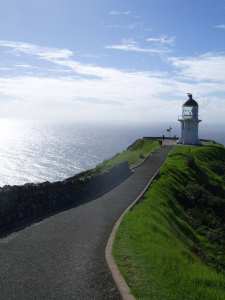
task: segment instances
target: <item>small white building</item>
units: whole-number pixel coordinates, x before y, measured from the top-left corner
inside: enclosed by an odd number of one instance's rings
[[[182,109],[182,116],[178,118],[178,119],[181,124],[181,136],[179,140],[180,145],[181,144],[190,145],[196,145],[200,144],[200,141],[198,136],[198,132],[199,122],[201,122],[198,117],[198,103],[192,98],[192,94],[188,94],[188,100],[183,104]]]

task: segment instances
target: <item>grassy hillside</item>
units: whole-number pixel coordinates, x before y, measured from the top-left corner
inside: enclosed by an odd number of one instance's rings
[[[143,139],[138,139],[138,140],[122,152],[117,154],[113,157],[110,159],[105,161],[97,167],[98,172],[99,171],[104,171],[111,168],[111,167],[124,161],[127,161],[130,166],[133,166],[143,161],[150,153],[154,151],[160,147],[159,141],[157,140]]]
[[[162,169],[159,176],[145,195],[143,201],[136,206],[133,210],[126,215],[118,231],[114,245],[113,253],[120,269],[133,293],[139,299],[164,300],[225,300],[225,172],[225,147],[218,145],[207,145],[203,147],[178,146],[172,151]]]

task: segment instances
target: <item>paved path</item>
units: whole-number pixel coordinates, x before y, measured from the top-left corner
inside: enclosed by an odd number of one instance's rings
[[[166,139],[162,140],[162,145],[167,146],[172,146],[177,145],[177,139],[173,138],[175,139],[168,139],[164,138]]]
[[[0,299],[7,300],[15,299],[20,300],[59,300],[70,299],[83,300],[94,299],[98,300],[107,299],[120,299],[120,298],[107,267],[104,257],[105,246],[113,225],[124,210],[138,195],[152,176],[164,161],[170,148],[164,147],[152,155],[126,180],[121,184],[106,194],[94,200],[51,217],[0,240]]]

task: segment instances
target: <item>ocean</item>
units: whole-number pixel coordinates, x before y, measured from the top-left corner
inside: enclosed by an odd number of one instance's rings
[[[150,124],[145,125],[137,124],[117,124],[75,123],[61,123],[30,121],[20,121],[1,119],[0,124],[0,186],[9,185],[19,185],[30,182],[35,182],[54,181],[61,180],[85,170],[95,167],[99,163],[124,149],[136,139],[145,136],[160,136],[166,133],[166,128],[172,125],[173,129],[172,135],[179,135],[179,124]],[[211,125],[200,126],[200,137],[213,139],[221,143],[225,144],[225,134],[221,126]]]

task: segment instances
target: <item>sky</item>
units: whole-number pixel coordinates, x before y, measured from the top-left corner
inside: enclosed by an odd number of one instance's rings
[[[192,93],[200,107],[200,116],[205,122],[225,124],[225,0],[81,0],[8,0],[0,2],[0,118],[70,121],[131,122],[147,122],[176,121],[181,112],[181,107],[186,98],[186,93]]]

